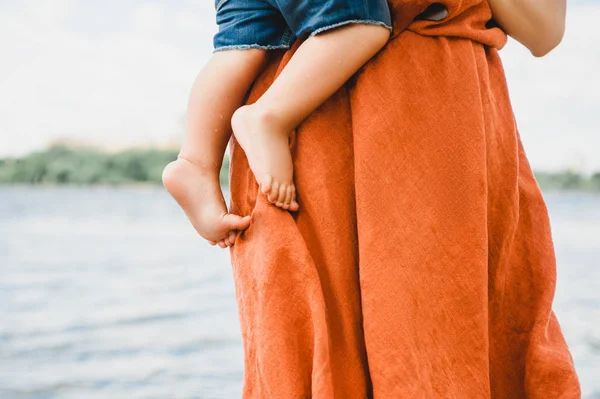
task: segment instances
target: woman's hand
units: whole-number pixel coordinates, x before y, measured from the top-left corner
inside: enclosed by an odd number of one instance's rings
[[[506,33],[528,48],[534,56],[541,57],[545,55],[557,46],[562,40],[565,28],[566,8],[566,0],[489,0],[494,19]]]

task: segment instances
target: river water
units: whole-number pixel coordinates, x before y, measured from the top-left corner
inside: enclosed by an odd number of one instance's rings
[[[211,247],[198,238],[175,203],[159,188],[19,188],[0,188],[0,399],[22,398],[33,399],[60,398],[79,399],[180,398],[233,399],[241,396],[243,354],[228,251]],[[544,196],[549,207],[558,262],[558,278],[555,309],[572,352],[582,384],[585,398],[600,398],[600,195],[548,193]]]

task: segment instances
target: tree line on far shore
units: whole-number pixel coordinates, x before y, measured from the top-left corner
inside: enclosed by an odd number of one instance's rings
[[[57,185],[121,185],[147,183],[160,184],[163,168],[177,157],[178,150],[150,149],[131,149],[113,153],[91,148],[70,147],[62,145],[58,145],[17,159],[0,159],[0,184]],[[600,171],[589,176],[570,171],[560,172],[536,172],[535,176],[540,186],[545,190],[557,190],[600,191]],[[226,156],[221,173],[221,184],[227,184],[229,163]]]
[[[0,184],[55,185],[122,185],[146,183],[155,184],[160,184],[163,167],[177,158],[178,150],[148,149],[133,149],[112,153],[93,148],[70,147],[61,145],[57,145],[43,151],[33,153],[21,158],[11,159],[0,159]],[[227,169],[223,168],[221,175],[222,184],[227,182]],[[229,167],[226,159],[223,167]]]

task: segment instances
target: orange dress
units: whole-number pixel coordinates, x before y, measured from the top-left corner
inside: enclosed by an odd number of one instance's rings
[[[233,142],[231,172],[232,212],[252,216],[252,223],[231,249],[245,360],[243,397],[274,399],[376,399],[415,398],[580,399],[579,380],[552,305],[556,280],[556,265],[547,208],[524,151],[514,118],[498,51],[507,41],[502,30],[487,26],[492,14],[486,0],[442,0],[449,14],[441,21],[415,20],[430,4],[431,0],[393,0],[394,34],[387,46],[294,132],[291,142],[300,210],[292,214],[270,205],[259,191],[242,149]],[[286,53],[276,54],[250,93],[249,102],[254,102],[267,88],[298,47],[298,43]]]

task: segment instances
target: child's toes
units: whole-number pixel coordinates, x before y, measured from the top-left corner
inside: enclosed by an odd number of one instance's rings
[[[262,193],[268,196],[271,192],[273,181],[272,177],[271,176],[267,176],[267,178],[263,181],[261,182],[260,187]]]
[[[291,205],[293,198],[293,185],[289,185],[286,190],[286,194],[284,202],[284,207],[285,209],[289,209]]]
[[[226,245],[225,240],[222,240],[218,242],[218,246],[222,248],[227,248],[227,243]]]
[[[292,195],[291,192],[291,185],[287,185],[285,191],[281,207],[286,210],[289,210],[291,202]]]
[[[289,209],[291,211],[296,211],[299,209],[299,205],[297,201],[296,200],[296,189],[294,185],[292,185],[291,188],[291,199]]]
[[[271,189],[268,195],[268,198],[269,202],[274,203],[276,203],[278,199],[279,195],[279,183],[275,181],[275,182],[272,183]]]
[[[281,207],[283,207],[285,200],[287,189],[288,186],[284,184],[281,184],[279,190],[279,194],[276,202],[276,206]]]
[[[290,203],[289,210],[294,212],[298,210],[299,208],[299,204],[294,200]]]

